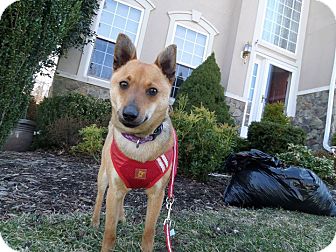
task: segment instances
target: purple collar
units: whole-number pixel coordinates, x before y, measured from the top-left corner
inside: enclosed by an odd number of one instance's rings
[[[156,137],[162,132],[163,128],[163,124],[160,124],[160,126],[156,128],[152,135],[151,134],[147,136],[142,138],[143,137],[134,136],[136,135],[126,133],[122,133],[123,136],[130,141],[136,143],[136,147],[138,148],[140,144],[143,144],[147,142],[155,140]]]

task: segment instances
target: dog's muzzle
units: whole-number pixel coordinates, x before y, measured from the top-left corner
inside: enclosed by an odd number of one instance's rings
[[[139,126],[145,122],[148,118],[142,119],[139,115],[140,114],[138,108],[134,104],[130,104],[123,108],[122,113],[119,113],[119,121],[125,126],[129,128],[134,128]]]

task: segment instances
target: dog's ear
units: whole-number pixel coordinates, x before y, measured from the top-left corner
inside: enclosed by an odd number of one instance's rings
[[[171,84],[173,83],[175,79],[176,63],[176,53],[177,49],[176,45],[170,45],[161,52],[158,56],[155,62],[156,65],[161,69],[164,74],[169,80]]]
[[[114,51],[114,58],[113,67],[114,71],[124,65],[129,61],[137,58],[136,54],[136,50],[135,47],[129,37],[124,34],[120,33],[117,38]]]

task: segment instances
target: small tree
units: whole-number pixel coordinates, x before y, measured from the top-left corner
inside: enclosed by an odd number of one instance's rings
[[[285,115],[284,109],[285,111],[284,103],[282,102],[275,102],[277,103],[267,104],[266,104],[261,121],[264,122],[269,122],[278,123],[282,125],[289,125],[291,122],[289,117]]]
[[[270,104],[266,104],[264,111],[263,116],[260,122],[253,122],[249,125],[247,138],[249,143],[249,147],[273,154],[281,153],[286,152],[289,144],[300,145],[304,145],[306,140],[306,134],[304,130],[298,127],[292,125],[290,118],[284,114],[284,103],[280,102]]]
[[[44,67],[54,66],[55,63],[50,56],[58,56],[65,52],[67,48],[74,47],[79,48],[89,41],[85,39],[93,35],[93,33],[90,28],[95,11],[98,9],[98,0],[25,0],[16,2],[7,8],[0,21],[0,32],[1,36],[0,43],[0,146],[4,143],[8,134],[20,117],[24,115],[29,103],[30,96],[34,83],[35,76]]]
[[[191,111],[193,106],[199,107],[202,105],[206,108],[210,110],[215,112],[218,123],[227,123],[233,125],[234,123],[232,118],[229,113],[229,109],[225,101],[224,93],[224,89],[220,83],[221,77],[220,70],[216,62],[214,52],[201,65],[197,67],[182,85],[179,91],[179,96],[184,95],[188,96],[188,103],[185,108],[187,112]]]

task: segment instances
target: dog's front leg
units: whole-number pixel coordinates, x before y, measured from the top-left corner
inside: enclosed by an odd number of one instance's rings
[[[103,163],[101,166],[98,174],[97,185],[98,190],[97,191],[96,201],[92,218],[92,223],[93,227],[98,228],[100,223],[100,215],[102,204],[104,199],[104,195],[108,184],[108,180],[105,168]]]
[[[101,252],[107,252],[112,251],[115,245],[116,239],[116,233],[117,225],[119,218],[121,208],[120,206],[126,193],[125,191],[118,190],[113,186],[110,185],[110,188],[108,189],[106,201],[106,210],[105,229]]]
[[[148,201],[147,206],[147,211],[146,216],[145,227],[142,239],[142,251],[146,252],[150,252],[153,251],[154,238],[155,234],[155,229],[162,205],[164,196],[164,188],[155,188],[155,186],[153,186],[153,187],[147,190]]]

